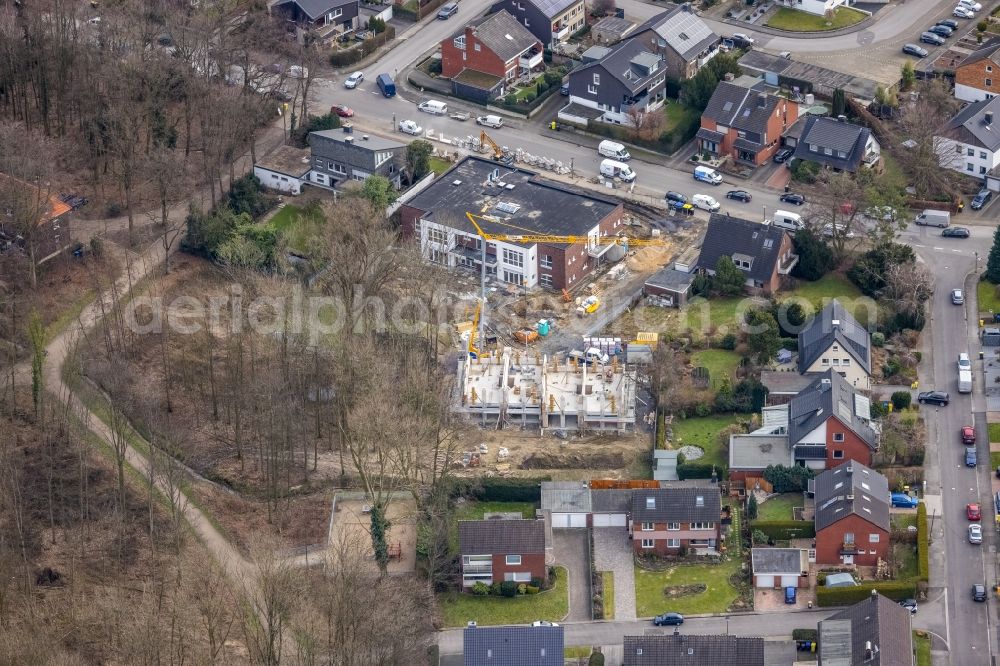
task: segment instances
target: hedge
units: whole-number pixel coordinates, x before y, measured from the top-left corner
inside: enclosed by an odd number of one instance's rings
[[[793,629],[792,638],[795,641],[818,641],[818,633],[817,629],[811,628],[800,628],[798,629]]]
[[[917,506],[917,535],[918,557],[918,579],[925,584],[929,581],[929,534],[926,505],[922,502]]]
[[[718,478],[726,478],[726,470],[710,463],[686,462],[677,466],[677,471],[679,479],[683,480],[688,479],[710,479],[714,468]]]
[[[854,604],[867,598],[871,593],[873,589],[892,600],[897,601],[908,598],[916,598],[916,581],[889,581],[887,582],[863,582],[857,586],[841,587],[818,587],[816,593],[818,606],[822,607]]]
[[[482,479],[479,485],[472,489],[472,496],[479,501],[506,502],[529,502],[536,503],[540,501],[540,482],[551,480],[550,476],[534,478],[504,478],[500,477]]]
[[[776,540],[786,540],[798,538],[815,538],[815,525],[813,521],[779,520],[775,521],[753,521],[751,524],[751,530],[759,530],[765,534],[771,539]]]

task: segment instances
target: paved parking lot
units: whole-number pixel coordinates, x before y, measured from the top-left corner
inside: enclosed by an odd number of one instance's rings
[[[632,546],[625,528],[614,527],[610,528],[593,528],[595,567],[598,571],[611,571],[614,576],[615,621],[634,620],[636,617],[635,581]]]

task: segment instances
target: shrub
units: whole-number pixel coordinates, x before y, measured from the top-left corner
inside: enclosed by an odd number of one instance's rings
[[[891,394],[891,401],[895,410],[902,410],[906,409],[910,406],[912,398],[911,394],[907,391],[897,391]]]
[[[793,629],[792,638],[795,641],[817,641],[818,632],[817,629],[809,628],[802,628],[798,629]]]
[[[543,582],[541,578],[539,578],[533,577],[531,580],[530,585],[539,589],[543,587]]]
[[[818,606],[823,607],[827,606],[848,605],[864,600],[870,595],[873,589],[892,600],[897,601],[908,598],[916,597],[916,583],[912,581],[901,581],[875,582],[867,581],[853,587],[818,587],[816,593]]]
[[[92,253],[97,257],[103,256],[104,250],[104,243],[102,239],[97,236],[91,238],[90,244]]]
[[[725,469],[719,470],[713,465],[709,463],[686,462],[678,465],[677,469],[678,475],[681,480],[690,479],[710,479],[714,469],[720,478],[725,476]]]
[[[433,58],[428,66],[428,71],[432,74],[440,75],[443,71],[443,61],[438,58]]]
[[[501,582],[501,594],[503,597],[512,598],[516,596],[518,592],[518,584],[513,581],[505,581],[507,580]]]
[[[977,22],[976,29],[979,32],[986,32],[989,27],[989,23],[985,20]]]
[[[796,538],[811,538],[815,537],[815,524],[811,521],[779,520],[777,521],[756,521],[752,523],[752,529],[756,532],[760,532],[764,534],[769,538],[773,540],[786,540]]]
[[[738,340],[736,335],[732,333],[728,333],[722,337],[719,343],[719,347],[722,349],[731,351],[735,349]]]
[[[754,545],[765,545],[768,541],[768,537],[766,533],[755,528],[752,532],[752,541]]]
[[[501,596],[501,581],[496,581],[490,585],[490,594],[496,596]]]
[[[871,342],[873,346],[879,348],[884,347],[886,341],[884,333],[880,332],[874,332],[871,336]]]
[[[792,179],[798,182],[809,184],[815,183],[821,166],[816,162],[800,159],[795,161],[792,167]]]
[[[517,594],[522,595],[526,594],[527,585],[523,583],[517,585]]]
[[[929,536],[926,504],[922,502],[918,504],[917,513],[917,535],[918,557],[918,579],[922,582],[926,583],[929,579]]]
[[[482,501],[505,502],[540,502],[540,482],[550,480],[550,476],[545,477],[503,478],[499,477],[485,479],[475,488],[471,492],[473,498]]]
[[[227,195],[227,202],[230,209],[236,214],[246,213],[256,220],[266,213],[277,204],[277,199],[265,193],[258,178],[251,173],[232,182],[231,187]]]
[[[820,586],[824,586],[826,583],[827,574],[821,572],[817,574],[817,585]]]
[[[524,95],[522,99],[523,103],[528,104],[534,101],[537,97],[537,92],[533,90],[528,92]]]
[[[588,662],[588,666],[604,666],[605,660],[603,654],[599,652],[593,652],[590,656]]]
[[[775,493],[794,492],[800,492],[805,490],[809,479],[813,477],[814,473],[811,469],[797,466],[769,465],[764,471],[763,478],[773,485]]]
[[[530,595],[537,594],[539,593],[540,589],[540,587],[532,585],[528,585],[530,586],[526,586],[526,594]]]
[[[556,70],[549,70],[544,73],[543,78],[548,87],[551,87],[555,85],[561,85],[563,74],[560,68]]]
[[[476,581],[472,587],[471,590],[474,595],[481,596],[485,596],[489,594],[490,590],[490,586],[480,581]]]
[[[711,406],[705,403],[700,403],[695,406],[695,415],[699,417],[705,417],[711,415],[713,410],[712,410]]]

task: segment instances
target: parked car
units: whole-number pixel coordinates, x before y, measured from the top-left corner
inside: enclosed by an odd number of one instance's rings
[[[805,196],[797,193],[788,192],[780,195],[779,200],[784,203],[788,203],[800,206],[806,202]]]
[[[938,35],[944,38],[950,37],[953,33],[953,29],[948,26],[937,24],[927,29],[927,31]]]
[[[983,584],[976,584],[972,586],[972,597],[974,601],[979,602],[987,602],[987,595],[986,586]]]
[[[679,613],[669,612],[653,618],[653,624],[656,626],[662,626],[681,625],[684,621],[684,617]]]
[[[977,465],[977,451],[975,447],[966,447],[965,452],[965,466],[968,467],[975,468]]]
[[[982,4],[975,0],[958,0],[958,6],[964,7],[974,12],[982,11]]]
[[[916,614],[918,606],[917,600],[910,598],[899,601],[900,606],[909,610],[911,614]]]
[[[951,293],[951,299],[953,304],[958,305],[964,305],[964,295],[962,289],[954,289]]]
[[[445,5],[441,7],[437,15],[437,19],[445,20],[449,18],[457,12],[458,8],[458,2],[450,2]]]
[[[752,196],[744,190],[733,190],[726,193],[726,198],[740,201],[744,203],[748,203],[752,200]]]
[[[344,82],[344,87],[349,89],[353,89],[357,87],[364,79],[364,74],[360,71],[356,71],[349,76]]]
[[[970,544],[982,544],[982,528],[980,524],[976,523],[968,525],[968,539]]]
[[[499,128],[503,126],[504,122],[503,118],[497,115],[486,115],[482,116],[478,116],[476,119],[477,124],[493,128]]]
[[[712,196],[703,194],[694,194],[691,203],[697,208],[711,212],[717,212],[721,207],[718,201],[713,198]]]
[[[340,117],[349,118],[355,115],[353,110],[345,105],[332,105],[331,108],[331,113],[336,115]]]
[[[945,229],[941,233],[941,237],[960,238],[970,238],[970,230],[964,227],[950,227]]]
[[[976,441],[976,435],[974,427],[969,425],[965,425],[960,428],[960,439],[962,444],[968,446],[974,446]]]
[[[971,361],[968,352],[963,352],[959,354],[957,365],[959,371],[964,370],[971,370]]]
[[[672,191],[667,191],[665,195],[665,200],[669,202],[673,202],[683,204],[688,203],[688,198],[684,195],[680,193]]]
[[[751,37],[744,33],[734,33],[731,38],[732,42],[738,48],[750,48],[754,44],[755,40]]]
[[[950,400],[948,392],[936,391],[932,390],[918,393],[918,403],[923,404],[936,404],[942,406],[947,406]]]
[[[969,521],[981,521],[981,508],[979,504],[975,503],[971,503],[966,505],[966,516]]]
[[[953,11],[953,16],[958,18],[969,19],[974,18],[975,14],[972,10],[959,4]]]
[[[914,44],[905,44],[902,48],[902,52],[905,54],[912,55],[921,58],[927,57],[928,51],[918,45]]]
[[[823,236],[828,237],[834,237],[834,231],[836,228],[836,233],[847,239],[852,239],[855,237],[855,233],[847,228],[847,226],[843,224],[835,224],[828,223],[823,226],[822,231]]]
[[[560,625],[549,621],[541,620],[537,620],[532,623],[532,627],[557,627]]]
[[[974,210],[981,210],[992,198],[993,194],[990,190],[983,189],[974,197],[971,203],[971,208]]]
[[[919,502],[918,498],[912,496],[901,492],[891,492],[891,506],[898,508],[914,508],[918,506]]]
[[[418,124],[411,120],[404,120],[399,122],[398,128],[401,132],[412,135],[419,135],[424,131]]]
[[[936,46],[940,46],[944,44],[946,40],[942,37],[932,32],[928,32],[924,31],[920,36],[920,42],[930,44]]]
[[[782,148],[775,153],[772,159],[774,163],[783,163],[794,154],[794,150],[790,148]]]
[[[796,587],[792,586],[786,586],[784,589],[784,600],[785,604],[793,605],[796,604]]]
[[[937,25],[941,25],[949,27],[953,30],[957,30],[959,26],[958,22],[951,19],[942,19],[937,22]]]
[[[569,96],[570,92],[570,88],[568,83],[563,83],[560,88],[560,94],[563,96]]]

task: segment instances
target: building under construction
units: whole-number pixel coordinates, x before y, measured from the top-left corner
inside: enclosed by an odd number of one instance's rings
[[[506,347],[502,352],[494,352],[476,359],[466,354],[459,363],[458,371],[461,394],[457,409],[485,428],[503,428],[538,429],[543,433],[550,430],[615,432],[621,434],[632,431],[635,425],[636,371],[621,364],[615,356],[606,364],[588,364],[573,358],[562,360]]]

